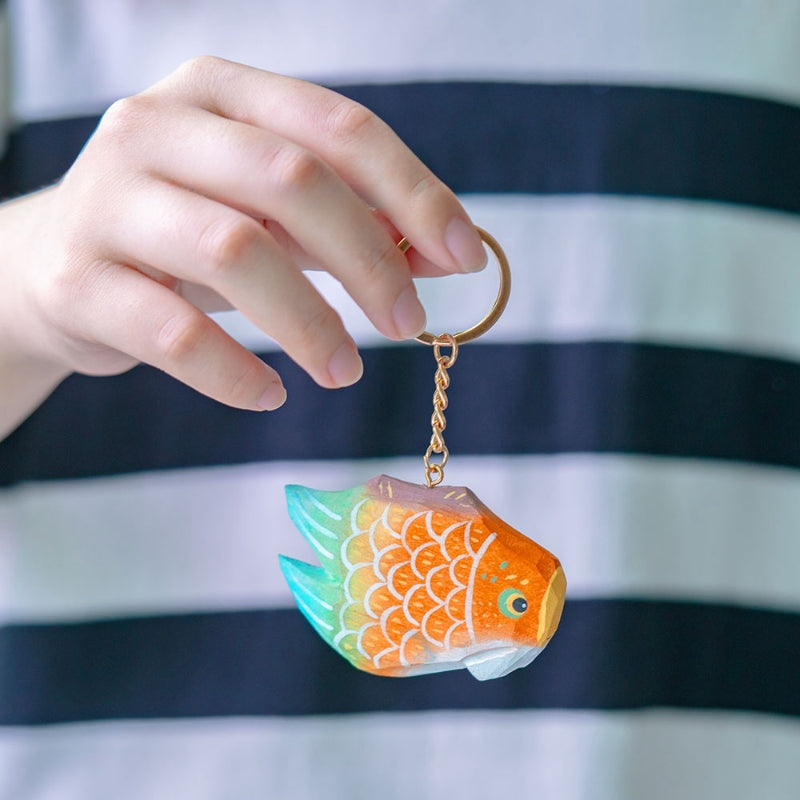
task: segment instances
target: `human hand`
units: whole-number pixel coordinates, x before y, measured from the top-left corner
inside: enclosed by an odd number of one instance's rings
[[[115,374],[145,361],[220,402],[246,409],[273,409],[284,403],[285,391],[276,372],[228,336],[205,312],[234,306],[271,337],[322,386],[333,388],[356,382],[363,368],[355,345],[338,316],[303,275],[302,268],[324,268],[338,279],[381,333],[393,339],[411,338],[423,329],[425,320],[411,277],[480,269],[486,258],[482,243],[457,199],[374,114],[340,95],[312,84],[205,56],[187,63],[151,89],[113,104],[71,169],[56,186],[10,206],[4,222],[0,213],[0,290],[7,289],[0,305],[0,334],[38,365],[49,364],[62,373]],[[401,233],[413,247],[404,255],[394,246]]]

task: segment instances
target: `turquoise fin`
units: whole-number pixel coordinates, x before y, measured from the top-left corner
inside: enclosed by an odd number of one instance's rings
[[[315,567],[298,560],[279,555],[280,566],[299,609],[322,638],[333,646],[333,640],[338,628],[338,618],[335,605],[341,596],[341,588],[327,576],[321,567]]]
[[[342,507],[342,502],[352,495],[352,491],[334,492],[314,490],[298,485],[285,486],[288,512],[292,521],[318,556],[325,572],[331,575],[338,574],[340,562],[339,550],[341,541],[349,532],[349,520],[335,510],[335,506]]]

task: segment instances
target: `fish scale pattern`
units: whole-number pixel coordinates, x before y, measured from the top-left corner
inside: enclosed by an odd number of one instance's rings
[[[354,650],[377,669],[385,670],[425,662],[437,651],[466,647],[475,641],[470,619],[471,593],[469,589],[483,546],[492,535],[470,520],[453,521],[443,514],[432,510],[409,513],[391,502],[381,503],[365,499],[354,511],[351,535],[341,544],[341,562],[345,570],[342,577],[344,600],[339,613],[339,627],[333,643],[346,651]]]

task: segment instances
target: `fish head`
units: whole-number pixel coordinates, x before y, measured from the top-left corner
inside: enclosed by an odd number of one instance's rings
[[[526,666],[543,650],[557,629],[563,609],[566,591],[566,581],[563,570],[557,558],[539,544],[512,528],[489,512],[476,521],[476,527],[486,529],[484,552],[476,562],[471,581],[471,612],[476,648],[462,663],[477,679],[500,677],[518,668]]]

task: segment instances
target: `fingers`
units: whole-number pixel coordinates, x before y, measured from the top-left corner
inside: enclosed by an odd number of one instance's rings
[[[211,397],[241,408],[275,408],[286,395],[275,372],[229,337],[199,310],[229,305],[238,309],[272,338],[323,387],[340,387],[357,381],[363,369],[356,347],[336,314],[306,279],[298,265],[321,266],[339,280],[380,332],[393,339],[411,338],[425,329],[425,316],[411,276],[475,270],[487,261],[482,242],[458,200],[373,113],[325,88],[214,59],[198,59],[148,91],[114,105],[58,189],[68,269],[77,251],[84,255],[83,264],[116,264],[101,275],[104,295],[97,309],[80,308],[78,316],[89,328],[84,355],[96,358],[96,343],[154,365]],[[413,246],[404,256],[395,245],[403,233]]]
[[[403,339],[418,335],[425,327],[425,312],[418,301],[406,258],[397,250],[392,236],[374,218],[368,206],[315,154],[270,132],[252,126],[222,118],[201,109],[171,109],[159,109],[159,122],[169,128],[170,136],[157,151],[148,155],[151,170],[170,183],[185,187],[202,196],[213,198],[228,207],[244,209],[249,215],[276,219],[305,252],[339,279],[379,331],[390,338]],[[292,297],[292,305],[299,305],[303,295]],[[252,270],[251,276],[255,281],[259,276]]]
[[[252,218],[227,206],[173,185],[153,180],[139,188],[129,199],[130,211],[121,228],[109,232],[119,248],[114,255],[115,260],[161,271],[182,280],[200,283],[238,309],[274,340],[323,387],[334,388],[350,385],[361,377],[363,367],[354,342],[345,329],[338,315],[325,301],[266,229]]]
[[[486,263],[486,252],[465,211],[451,191],[424,166],[383,121],[362,106],[322,87],[216,59],[202,58],[188,63],[159,87],[166,92],[178,91],[191,98],[194,103],[219,115],[248,123],[272,132],[317,154],[348,182],[357,194],[373,206],[382,209],[426,259],[451,270],[474,271]],[[236,93],[229,88],[235,82]]]
[[[451,273],[428,259],[418,251],[411,247],[409,242],[409,248],[404,248],[403,252],[413,277],[443,277]],[[405,238],[403,235],[383,212],[377,209],[372,209],[372,215],[384,228],[389,234],[397,245]]]
[[[208,317],[169,289],[128,267],[112,265],[97,282],[87,335],[96,337],[109,346],[156,367],[207,396],[234,407],[253,410],[274,410],[286,400],[286,392],[277,373],[227,335]]]
[[[262,223],[289,255],[294,263],[304,270],[324,270],[327,266],[313,258],[299,245],[277,221],[264,219]],[[415,249],[411,248],[403,252],[412,277],[441,277],[452,274],[452,271],[444,269],[426,258]],[[378,210],[371,209],[372,216],[387,232],[397,245],[404,237],[384,214]]]

